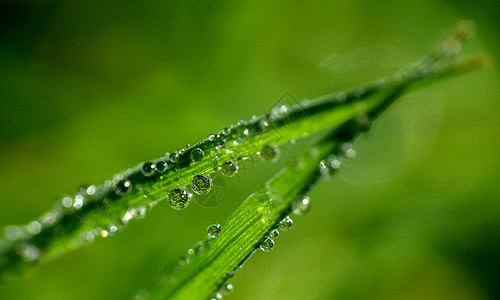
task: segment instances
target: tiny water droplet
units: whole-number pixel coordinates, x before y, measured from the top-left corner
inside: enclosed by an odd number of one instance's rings
[[[280,152],[279,148],[271,146],[267,144],[263,146],[264,147],[260,150],[260,154],[263,160],[266,161],[271,162],[275,162],[278,160],[280,153]]]
[[[196,148],[192,150],[191,149],[190,157],[193,162],[197,162],[202,161],[205,155],[202,149],[200,148]]]
[[[190,203],[192,195],[186,189],[180,188],[174,188],[167,194],[168,201],[171,207],[177,210],[181,210],[187,207]]]
[[[279,236],[279,230],[277,229],[275,229],[271,231],[268,237],[269,238],[274,240],[278,238]]]
[[[269,238],[268,238],[264,240],[260,246],[260,249],[266,252],[267,252],[271,251],[274,247],[275,243],[273,239]]]
[[[215,238],[219,236],[221,231],[221,225],[219,224],[211,224],[207,229],[208,238],[210,239]]]
[[[174,163],[176,163],[178,161],[179,157],[179,155],[177,151],[173,153],[170,156],[170,161]]]
[[[339,102],[344,102],[346,100],[347,96],[345,92],[339,92],[335,95],[335,99]]]
[[[234,290],[234,286],[230,283],[226,284],[221,288],[221,293],[224,295],[230,295]]]
[[[30,234],[35,235],[39,233],[40,233],[42,227],[40,223],[37,221],[32,221],[27,225],[26,229]]]
[[[28,262],[32,262],[37,260],[41,257],[41,252],[39,248],[33,245],[29,244],[24,244],[19,247],[18,251],[24,260]]]
[[[70,197],[67,196],[62,198],[61,203],[63,207],[68,208],[72,207],[73,203],[73,199]]]
[[[102,238],[106,238],[108,235],[108,231],[106,230],[102,230],[100,231],[100,235]]]
[[[156,170],[156,172],[160,173],[164,173],[169,167],[167,162],[162,160],[163,161],[159,161],[155,164]]]
[[[311,207],[311,203],[309,197],[308,198],[307,196],[300,199],[299,199],[292,204],[292,209],[293,213],[300,216],[308,213]]]
[[[249,130],[247,127],[243,132],[244,135],[247,136],[249,135]]]
[[[132,189],[132,182],[129,180],[122,180],[117,184],[116,189],[116,193],[119,195],[124,195],[131,191]]]
[[[322,160],[319,164],[319,168],[320,172],[325,178],[329,178],[333,177],[341,166],[341,162],[337,158],[335,155],[331,155],[326,158],[328,159]]]
[[[191,186],[194,192],[199,195],[203,195],[208,193],[211,189],[213,184],[212,178],[210,176],[206,175],[195,175],[191,181]]]
[[[73,204],[73,207],[77,209],[81,209],[83,206],[85,202],[85,198],[81,195],[77,195],[75,198],[75,200]]]
[[[92,196],[96,193],[96,186],[94,185],[90,185],[86,190],[87,195]]]
[[[206,138],[210,141],[214,141],[216,138],[217,137],[213,134],[211,134]]]
[[[239,168],[237,162],[231,161],[227,161],[221,164],[221,173],[226,176],[230,177],[234,176],[237,172]]]
[[[144,176],[148,177],[154,175],[154,174],[156,170],[156,166],[154,163],[150,162],[145,162],[142,166],[141,171]]]
[[[279,225],[279,229],[283,231],[290,231],[292,229],[293,225],[293,220],[288,216],[281,221]]]

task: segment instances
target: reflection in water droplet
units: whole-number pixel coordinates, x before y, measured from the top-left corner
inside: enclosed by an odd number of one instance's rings
[[[215,238],[219,236],[221,231],[221,225],[219,224],[211,224],[207,229],[208,238],[213,239],[211,238]]]
[[[221,164],[221,173],[226,176],[230,177],[234,176],[237,172],[239,168],[238,164],[236,162],[232,161],[227,161]]]
[[[275,162],[278,160],[280,153],[280,152],[279,148],[271,146],[267,144],[263,146],[264,147],[260,150],[260,154],[263,160],[266,161],[271,162]]]
[[[274,247],[275,243],[273,239],[268,238],[264,240],[260,246],[260,249],[266,252],[267,252],[271,251]]]
[[[72,198],[67,196],[68,197],[63,197],[61,201],[61,203],[64,208],[68,208],[73,206],[73,200]]]
[[[171,207],[177,210],[181,210],[187,207],[190,203],[192,195],[186,189],[180,188],[174,188],[168,193],[167,198],[169,203]]]
[[[311,207],[311,203],[309,197],[308,198],[307,196],[300,199],[299,199],[292,204],[292,210],[294,214],[299,215],[304,215],[308,213],[309,212]]]
[[[206,175],[195,175],[192,180],[191,182],[191,186],[194,192],[199,195],[203,195],[208,193],[211,189],[213,185],[213,182],[210,176]]]
[[[142,174],[147,177],[154,175],[154,174],[156,170],[156,166],[154,163],[150,162],[147,162],[143,164],[141,170]]]
[[[319,164],[319,169],[321,174],[326,178],[330,178],[334,176],[337,172],[341,165],[341,162],[337,158],[335,155],[331,155],[326,158],[328,159],[322,160]]]
[[[288,216],[281,221],[279,225],[279,229],[283,231],[290,231],[292,229],[293,225],[293,220]]]
[[[73,207],[77,209],[81,209],[84,204],[85,200],[83,196],[81,195],[77,195],[75,198],[75,200],[73,204]]]
[[[190,154],[190,157],[193,162],[197,162],[202,161],[205,155],[202,149],[198,148],[196,148],[192,150]]]

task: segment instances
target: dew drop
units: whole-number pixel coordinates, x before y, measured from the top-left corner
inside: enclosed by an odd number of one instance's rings
[[[230,283],[226,284],[221,288],[221,293],[224,295],[230,295],[234,290],[234,286]]]
[[[117,184],[116,189],[116,193],[119,195],[124,195],[131,191],[132,189],[132,182],[128,180],[122,180]]]
[[[203,195],[208,193],[211,189],[213,184],[212,178],[210,176],[206,175],[195,175],[191,181],[191,186],[194,192],[199,195]]]
[[[247,127],[243,132],[244,135],[247,136],[249,135],[249,130]]]
[[[292,210],[295,215],[300,215],[298,216],[304,215],[308,213],[311,207],[311,203],[309,197],[306,196],[296,201],[292,204]]]
[[[345,92],[340,92],[335,95],[335,99],[339,102],[344,102],[346,100],[347,96]]]
[[[174,163],[176,163],[178,161],[179,157],[179,155],[177,151],[173,153],[170,156],[170,161]]]
[[[239,168],[237,162],[231,161],[227,161],[223,163],[222,164],[221,169],[221,173],[226,176],[230,177],[234,176],[237,172]]]
[[[61,201],[62,206],[65,208],[70,208],[73,204],[73,200],[72,198],[67,196],[68,197],[63,197],[63,199]]]
[[[186,189],[180,188],[174,188],[167,194],[168,201],[171,207],[177,210],[181,210],[185,208],[189,205],[191,200],[192,194],[187,191]]]
[[[206,138],[210,141],[214,141],[216,138],[217,137],[213,134],[211,134]]]
[[[263,251],[267,252],[271,251],[274,247],[275,243],[273,239],[269,238],[265,239],[260,246],[260,249]]]
[[[162,160],[163,161],[159,161],[155,164],[156,172],[160,173],[164,173],[169,167],[167,162]]]
[[[77,195],[75,198],[75,200],[73,204],[73,207],[77,209],[81,209],[83,207],[85,200],[83,196],[81,195]]]
[[[280,222],[279,227],[282,231],[290,231],[292,229],[293,225],[293,220],[288,216],[287,216]]]
[[[279,148],[271,146],[267,144],[265,145],[264,145],[260,152],[260,154],[263,160],[266,161],[271,162],[275,162],[278,160],[280,153],[280,152]]]
[[[22,237],[22,229],[18,226],[12,225],[5,228],[5,236],[7,240],[12,241],[16,240]]]
[[[279,230],[277,229],[275,229],[271,231],[268,237],[269,238],[274,240],[278,238],[279,236]]]
[[[40,223],[37,221],[32,221],[27,225],[26,229],[30,234],[35,235],[39,233],[40,233],[42,227]]]
[[[219,224],[211,224],[207,229],[207,234],[209,239],[215,238],[219,236],[221,231],[221,225]]]
[[[94,185],[90,185],[86,190],[87,195],[92,196],[96,193],[96,186]]]
[[[39,248],[33,245],[29,244],[24,244],[19,247],[18,251],[24,260],[28,262],[32,262],[37,260],[41,257],[41,252]]]
[[[341,164],[340,159],[339,161],[335,155],[331,155],[326,158],[328,159],[322,160],[319,164],[319,169],[321,174],[326,178],[330,178],[334,175],[335,175],[339,168],[340,168]]]
[[[190,154],[190,157],[193,162],[197,162],[202,161],[205,155],[202,149],[198,148],[196,148],[192,150]]]
[[[154,163],[150,162],[145,162],[142,166],[141,171],[144,176],[148,177],[154,175],[154,174],[156,170],[156,166]]]

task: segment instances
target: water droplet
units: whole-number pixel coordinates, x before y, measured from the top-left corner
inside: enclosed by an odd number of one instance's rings
[[[271,231],[268,237],[269,238],[274,240],[278,238],[279,236],[279,230],[277,229],[275,229]]]
[[[106,230],[102,230],[100,231],[100,235],[102,238],[106,238],[108,235],[108,231]]]
[[[196,148],[192,150],[190,154],[190,157],[193,162],[197,162],[202,161],[205,155],[202,149],[198,148]]]
[[[83,206],[85,202],[85,198],[81,195],[77,195],[75,198],[75,200],[73,204],[73,207],[77,209],[81,209]]]
[[[224,295],[230,295],[234,290],[234,286],[230,283],[226,284],[221,288],[221,293]]]
[[[288,216],[281,221],[279,225],[279,229],[283,231],[290,231],[292,229],[293,225],[293,220]]]
[[[216,138],[217,137],[213,134],[211,134],[206,138],[210,141],[214,141]]]
[[[337,158],[335,155],[331,155],[327,157],[327,159],[321,161],[319,164],[320,173],[325,177],[329,178],[336,174],[341,165],[341,162]]]
[[[154,175],[154,174],[156,170],[156,166],[154,163],[150,162],[145,162],[142,166],[141,171],[144,176],[148,177]]]
[[[283,104],[280,104],[271,109],[270,116],[270,120],[273,121],[278,119],[282,117],[287,115],[289,110],[288,106]]]
[[[237,172],[239,168],[237,162],[231,161],[227,161],[221,164],[221,173],[226,176],[230,177],[234,176]]]
[[[116,193],[119,195],[124,195],[131,191],[132,189],[132,182],[128,180],[122,180],[117,184],[116,189]]]
[[[116,225],[112,225],[109,227],[109,231],[112,233],[113,233],[117,232],[118,228]]]
[[[94,185],[90,185],[86,190],[87,195],[92,196],[96,193],[96,186]]]
[[[160,173],[164,173],[169,167],[167,162],[162,160],[163,161],[159,161],[155,164],[156,170],[156,172]]]
[[[5,228],[5,236],[7,240],[12,241],[16,240],[22,237],[23,233],[21,228],[18,226],[12,225]]]
[[[207,229],[208,238],[213,239],[211,238],[215,238],[219,236],[221,231],[221,225],[219,224],[211,224]]]
[[[179,157],[179,155],[177,151],[173,153],[170,156],[170,161],[174,163],[176,163],[178,161]]]
[[[273,239],[269,238],[265,239],[260,246],[260,249],[266,252],[267,252],[271,251],[274,247],[275,243]]]
[[[346,100],[347,96],[345,92],[339,92],[335,95],[335,99],[339,102],[344,102]]]
[[[249,130],[247,127],[243,132],[244,135],[247,136],[249,135]]]
[[[210,176],[206,175],[195,175],[191,181],[191,186],[194,192],[199,195],[203,195],[208,193],[211,189],[213,184],[212,178]]]
[[[186,189],[180,188],[174,188],[169,192],[167,196],[169,204],[171,205],[171,207],[177,210],[181,210],[188,206],[190,203],[192,195]]]
[[[296,201],[292,204],[292,209],[294,214],[299,215],[304,215],[308,213],[311,207],[311,203],[309,197],[306,196]]]
[[[40,223],[37,221],[32,221],[27,225],[26,229],[30,234],[35,235],[39,233],[40,233],[42,227]]]
[[[72,207],[73,203],[73,199],[71,197],[65,196],[67,197],[63,197],[61,201],[62,206],[66,208]]]
[[[280,153],[280,152],[279,148],[271,146],[267,144],[265,145],[264,145],[260,152],[260,154],[263,160],[270,162],[275,162],[278,160]]]
[[[29,244],[24,244],[19,247],[18,251],[19,253],[25,261],[30,262],[31,262],[35,261],[39,259],[41,255],[41,252],[39,248],[33,245]]]

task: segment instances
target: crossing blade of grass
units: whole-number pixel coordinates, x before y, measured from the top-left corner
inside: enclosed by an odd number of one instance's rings
[[[343,160],[350,158],[344,146],[370,127],[366,122],[360,122],[359,114],[333,130],[312,148],[305,149],[299,159],[291,162],[260,188],[246,199],[221,227],[220,235],[213,239],[206,238],[195,245],[177,264],[166,269],[160,276],[159,280],[153,284],[146,294],[152,299],[207,299],[217,294],[222,286],[259,247],[271,247],[275,244],[271,234],[290,213],[295,203],[304,198],[320,179],[325,176],[330,177],[336,173]],[[383,93],[364,102],[365,110],[359,113],[372,121],[412,85],[424,79],[434,79],[448,75],[466,71],[472,68],[479,67],[485,62],[482,57],[476,57],[459,63],[437,61],[418,68],[406,75],[408,79],[405,83],[388,89]]]

